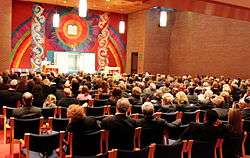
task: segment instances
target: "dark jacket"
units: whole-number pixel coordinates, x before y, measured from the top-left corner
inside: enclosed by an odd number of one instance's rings
[[[135,127],[137,126],[136,122],[128,117],[124,114],[116,114],[116,115],[105,118],[101,121],[101,128],[105,129],[109,131],[109,135],[110,139],[109,144],[111,149],[114,148],[122,149],[127,150],[132,150],[133,148],[133,140]]]
[[[250,120],[250,108],[244,108],[242,111],[242,118],[245,120]]]
[[[30,119],[37,118],[41,117],[41,109],[37,107],[33,106],[29,107],[22,107],[18,108],[13,111],[13,115],[15,118],[22,119]]]
[[[0,99],[1,97],[0,103],[2,106],[15,107],[17,106],[17,102],[20,101],[21,101],[22,97],[22,93],[18,92],[14,90],[0,90]]]

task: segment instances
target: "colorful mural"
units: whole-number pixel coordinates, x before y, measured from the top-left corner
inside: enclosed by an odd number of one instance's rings
[[[126,34],[122,35],[118,33],[118,28],[119,20],[127,17],[120,14],[106,13],[95,11],[89,11],[87,19],[79,17],[77,9],[73,8],[65,8],[48,5],[42,5],[43,12],[42,16],[46,19],[43,27],[45,28],[45,31],[40,30],[40,37],[44,37],[44,40],[39,41],[42,38],[32,38],[31,34],[38,29],[35,27],[31,27],[32,22],[32,18],[37,17],[33,8],[33,14],[32,11],[25,21],[18,21],[18,19],[14,19],[13,21],[17,27],[13,28],[12,41],[12,49],[11,56],[12,62],[10,66],[12,68],[26,68],[37,67],[40,63],[40,61],[34,64],[36,51],[34,51],[34,40],[45,43],[38,43],[42,46],[43,50],[39,49],[39,55],[39,59],[43,59],[47,54],[48,51],[52,51],[83,52],[94,52],[96,55],[96,70],[102,69],[105,66],[120,66],[122,71],[124,70],[126,55]],[[60,25],[57,29],[52,27],[52,17],[55,12],[60,13]],[[12,13],[15,14],[20,14],[26,10],[18,10]],[[38,6],[36,3],[33,7]],[[18,2],[16,5],[22,2]]]

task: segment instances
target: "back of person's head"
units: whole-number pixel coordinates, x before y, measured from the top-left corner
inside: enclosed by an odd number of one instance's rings
[[[72,92],[70,88],[64,88],[64,95],[67,96],[71,96],[72,94]]]
[[[122,98],[118,100],[116,106],[118,112],[121,113],[126,113],[128,111],[130,104],[128,99],[126,98]]]
[[[152,116],[154,112],[154,105],[150,102],[146,102],[142,105],[141,109],[142,107],[142,111],[145,116]]]
[[[188,99],[186,95],[183,91],[179,91],[176,95],[176,100],[178,104],[184,104],[188,103]]]
[[[141,88],[136,86],[136,88],[135,86],[132,90],[132,96],[140,96],[142,92]]]
[[[53,94],[49,94],[47,97],[46,101],[48,101],[48,102],[56,104],[56,96]]]
[[[84,118],[85,114],[84,108],[77,104],[74,104],[70,105],[67,109],[67,117],[71,119],[71,121],[73,121],[80,120]]]
[[[89,89],[85,84],[83,87],[82,85],[81,92],[83,94],[88,94],[89,93]]]
[[[25,92],[22,97],[23,106],[27,107],[32,106],[33,99],[33,95],[31,93],[27,92]]]
[[[12,89],[16,89],[18,82],[16,79],[13,79],[12,81],[11,79],[10,86]]]
[[[114,87],[116,88],[113,88],[112,92],[112,96],[118,98],[120,98],[122,96],[122,92],[120,88],[118,87]]]
[[[205,114],[205,119],[204,117],[205,120],[204,121],[209,124],[213,124],[217,121],[219,117],[216,111],[212,110],[207,110]]]
[[[171,104],[173,102],[174,98],[172,94],[170,93],[165,93],[164,95],[163,93],[162,100],[162,104],[166,105],[167,104]]]
[[[228,112],[228,125],[231,131],[231,132],[240,134],[241,132],[242,134],[242,114],[238,109],[234,108],[230,108]]]
[[[191,95],[193,95],[195,91],[195,88],[193,86],[189,86],[188,89],[188,93]]]
[[[220,108],[221,108],[224,102],[224,98],[221,96],[215,96],[215,98],[211,99],[212,102],[215,107]]]

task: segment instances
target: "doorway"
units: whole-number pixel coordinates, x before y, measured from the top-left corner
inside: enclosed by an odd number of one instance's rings
[[[138,52],[132,52],[131,55],[131,73],[138,73]]]

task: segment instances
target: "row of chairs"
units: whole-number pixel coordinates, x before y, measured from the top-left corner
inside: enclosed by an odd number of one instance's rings
[[[34,134],[30,136],[40,136],[41,133],[44,132],[43,127],[43,120],[42,118],[38,119],[24,119],[26,120],[10,118],[11,132],[11,146],[10,150],[12,154],[13,152],[13,148],[14,140],[18,139],[18,140],[22,139],[25,132],[33,133]],[[139,151],[141,147],[140,146],[140,142],[141,128],[137,128],[135,132],[134,143],[134,149],[135,151]],[[244,138],[242,144],[242,153],[244,157],[246,155],[246,151],[245,147],[247,143],[248,141],[249,143],[249,133],[245,132],[244,134]],[[107,147],[108,137],[107,133],[103,132],[102,131],[103,135],[100,140],[105,140],[106,143],[101,142],[100,144],[106,144],[105,150]],[[222,149],[221,147],[222,141],[216,143],[216,148],[220,150],[220,155],[222,155]],[[68,145],[72,144],[72,140],[73,138],[71,134],[69,134],[67,139]],[[183,151],[190,151],[190,145],[184,145]],[[55,131],[54,128],[55,126],[50,125],[52,126],[45,130],[51,131]],[[91,138],[89,134],[84,140],[87,140],[88,137]],[[104,150],[100,148],[101,153],[104,153]],[[54,119],[54,118],[49,118],[53,123]],[[42,138],[47,136],[47,134],[41,136]],[[71,151],[69,155],[73,155],[71,150],[69,151]],[[197,154],[197,150],[196,152],[192,153],[193,154]],[[196,147],[200,147],[203,145],[199,145]],[[20,144],[23,142],[19,140]],[[29,140],[31,139],[23,139],[25,140]],[[51,139],[45,139],[49,141]],[[86,145],[90,147],[90,144]],[[195,145],[193,146],[195,150]],[[37,139],[33,139],[31,140],[36,140]],[[72,146],[69,148],[72,149]],[[61,132],[57,132],[55,133],[59,133]],[[55,118],[55,119],[59,119],[57,118]],[[29,135],[25,136],[28,137],[28,136]],[[38,147],[40,147],[39,144]],[[202,149],[198,150],[201,151],[201,150]],[[79,140],[81,139],[76,139]],[[91,141],[94,142],[96,141]],[[189,144],[191,143],[186,143]],[[196,156],[191,156],[194,157]]]

